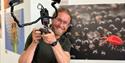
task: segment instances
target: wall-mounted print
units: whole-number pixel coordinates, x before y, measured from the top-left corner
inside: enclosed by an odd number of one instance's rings
[[[8,8],[9,6],[9,2],[12,1],[14,4],[15,5],[19,4],[23,2],[23,0],[8,0],[4,0],[4,9]]]
[[[2,36],[2,29],[1,18],[1,13],[0,15],[0,39]]]
[[[15,53],[21,54],[24,48],[24,28],[19,28],[11,16],[10,13],[6,13],[5,16],[5,46],[6,50],[7,50],[11,51]],[[20,24],[24,24],[24,13],[23,9],[21,9],[14,12],[14,13],[18,20],[19,20]]]
[[[125,4],[87,4],[89,5],[85,4],[87,5],[66,5],[63,7],[67,7],[71,12],[73,18],[72,21],[72,27],[71,31],[66,34],[69,35],[72,43],[71,53],[71,58],[74,59],[82,59],[99,60],[125,60]]]
[[[1,9],[1,0],[0,1],[0,11]]]

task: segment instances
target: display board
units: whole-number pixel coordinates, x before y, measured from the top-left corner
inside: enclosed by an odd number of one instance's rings
[[[15,53],[21,54],[23,51],[25,43],[24,45],[24,37],[25,39],[24,34],[25,33],[24,28],[19,28],[16,23],[17,22],[13,21],[13,19],[10,14],[11,13],[6,13],[5,16],[5,45],[6,49]],[[18,21],[19,19],[20,24],[24,24],[24,14],[23,9],[22,9],[15,11],[15,14],[14,12],[15,16],[17,16]]]
[[[125,60],[125,26],[124,27],[125,23],[125,4],[93,4],[89,5],[68,5],[63,7],[67,7],[71,12],[72,16],[72,27],[71,32],[68,32],[67,34],[71,40],[72,44],[71,53],[71,58],[74,59],[81,59],[104,60]]]

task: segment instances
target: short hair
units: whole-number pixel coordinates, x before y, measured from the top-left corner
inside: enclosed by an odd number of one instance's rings
[[[60,12],[66,12],[70,17],[71,18],[70,22],[71,24],[72,18],[71,14],[69,10],[69,9],[66,8],[62,6],[60,6],[57,10],[58,14]],[[53,17],[56,16],[56,12],[54,12]]]

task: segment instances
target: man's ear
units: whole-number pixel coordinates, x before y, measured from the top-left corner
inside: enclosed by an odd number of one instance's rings
[[[72,28],[72,25],[70,24],[67,30],[67,32],[70,32]]]
[[[71,31],[72,27],[70,24],[67,30],[64,34],[65,35],[69,32]]]

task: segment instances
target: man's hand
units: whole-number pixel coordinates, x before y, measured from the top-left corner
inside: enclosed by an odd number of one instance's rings
[[[50,33],[44,34],[42,34],[42,37],[44,41],[48,44],[51,44],[56,41],[56,39],[55,35],[53,31],[49,29]]]
[[[42,38],[41,34],[41,31],[40,31],[37,29],[33,29],[32,34],[33,43],[34,42],[40,42],[38,41]]]

